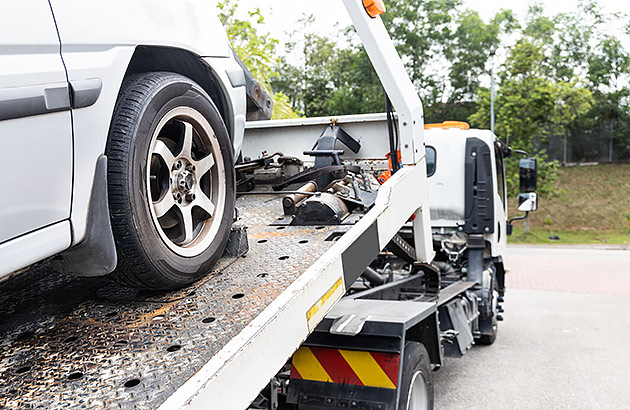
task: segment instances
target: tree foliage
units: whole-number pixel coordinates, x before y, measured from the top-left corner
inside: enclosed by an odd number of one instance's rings
[[[466,10],[457,19],[457,27],[454,33],[454,41],[451,47],[445,50],[445,54],[451,64],[450,75],[450,83],[453,90],[448,101],[469,101],[474,100],[482,78],[485,73],[488,62],[489,54],[496,51],[501,44],[500,36],[511,33],[520,26],[519,25],[511,10],[502,10],[488,23],[484,22],[476,11]]]
[[[531,5],[524,21],[519,21],[511,10],[502,10],[486,22],[477,12],[464,8],[462,0],[388,0],[388,12],[382,17],[412,80],[424,104],[425,122],[439,122],[447,120],[469,120],[473,126],[488,129],[490,125],[490,72],[492,52],[496,52],[496,134],[516,149],[524,149],[545,159],[550,137],[563,136],[574,148],[574,158],[579,159],[597,150],[592,142],[593,136],[605,135],[615,142],[619,156],[630,159],[630,55],[624,46],[630,36],[630,26],[625,15],[605,15],[594,0],[581,0],[575,10],[550,16],[539,3]],[[339,36],[323,37],[313,29],[315,22],[307,16],[299,24],[299,30],[292,34],[288,49],[291,59],[276,57],[276,42],[267,36],[260,36],[255,29],[262,22],[259,9],[249,13],[250,21],[236,21],[237,25],[229,28],[233,43],[251,66],[263,66],[258,72],[269,88],[274,90],[300,113],[309,116],[334,115],[384,111],[384,92],[367,56],[352,28],[339,31]],[[551,194],[558,163],[541,161],[541,194]],[[516,188],[516,177],[514,171],[507,177],[512,194]],[[623,23],[625,31],[612,33],[609,28]],[[229,7],[234,7],[231,0],[225,0]]]
[[[388,11],[383,16],[383,21],[388,28],[393,41],[404,62],[411,79],[426,105],[432,105],[441,101],[447,85],[447,76],[439,72],[434,72],[433,68],[438,64],[443,63],[445,53],[453,43],[453,11],[462,4],[462,0],[393,0],[388,2]]]
[[[277,54],[278,41],[266,33],[261,34],[259,30],[264,24],[264,18],[259,7],[247,12],[247,17],[243,19],[238,17],[238,5],[235,0],[225,0],[218,3],[219,17],[225,29],[233,49],[239,57],[274,100],[273,118],[292,118],[298,116],[294,111],[286,95],[281,92],[274,92],[271,84],[273,79],[278,76],[277,67],[279,61]]]
[[[313,28],[313,17],[304,17],[300,22],[301,30],[290,35],[293,41],[287,44],[288,53],[297,63],[283,59],[279,69],[280,75],[272,81],[274,87],[288,95],[291,102],[307,117],[364,113],[385,111],[384,91],[367,55],[363,48],[355,44],[342,47],[334,40],[317,34]],[[342,30],[341,36],[351,37],[351,29]]]

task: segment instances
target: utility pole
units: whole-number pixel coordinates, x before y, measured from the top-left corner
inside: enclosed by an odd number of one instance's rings
[[[613,160],[613,143],[614,123],[614,118],[611,118],[610,130],[609,149],[609,162],[612,162]]]
[[[564,130],[563,149],[563,164],[565,165],[567,164],[568,156],[568,143],[567,138],[568,138],[566,129]]]
[[[495,112],[494,108],[495,90],[494,67],[494,57],[497,51],[493,48],[490,49],[491,67],[491,123],[490,128],[493,133],[495,132]]]
[[[528,235],[531,233],[530,222],[529,214],[528,212],[525,219],[525,223],[524,234]]]

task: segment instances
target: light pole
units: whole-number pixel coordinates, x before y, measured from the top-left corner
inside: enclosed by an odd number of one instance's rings
[[[490,129],[494,134],[495,128],[495,113],[494,108],[495,90],[494,67],[494,57],[497,51],[493,48],[490,49],[491,67],[491,120]]]

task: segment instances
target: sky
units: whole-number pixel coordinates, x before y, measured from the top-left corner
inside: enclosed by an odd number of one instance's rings
[[[341,27],[349,26],[351,22],[344,8],[341,0],[318,0],[315,7],[310,1],[300,0],[266,0],[262,2],[258,0],[236,0],[242,10],[250,10],[260,6],[267,21],[267,29],[272,36],[282,41],[286,41],[289,37],[287,32],[291,32],[299,28],[297,22],[303,14],[314,14],[321,34],[330,34],[338,32],[334,29],[335,23],[339,23]],[[512,9],[519,19],[523,18],[531,1],[515,0],[464,0],[464,6],[479,12],[482,18],[487,21],[497,12],[501,9]],[[543,0],[537,2],[542,4],[547,15],[554,15],[560,12],[571,11],[576,8],[578,0]],[[598,0],[604,12],[624,12],[630,15],[630,1],[624,0]]]

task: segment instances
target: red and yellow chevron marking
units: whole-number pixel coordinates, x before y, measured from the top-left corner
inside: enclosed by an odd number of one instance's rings
[[[302,347],[294,354],[292,362],[291,378],[315,381],[394,389],[397,387],[400,361],[400,355],[396,354],[309,347]]]

